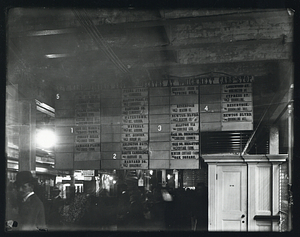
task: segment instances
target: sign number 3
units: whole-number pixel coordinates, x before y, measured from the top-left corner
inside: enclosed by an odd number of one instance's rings
[[[162,131],[162,126],[160,125],[158,125],[158,131]]]

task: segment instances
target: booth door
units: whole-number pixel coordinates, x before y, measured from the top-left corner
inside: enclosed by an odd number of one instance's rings
[[[216,174],[216,230],[221,231],[247,231],[247,165],[222,165],[218,166],[217,165]]]

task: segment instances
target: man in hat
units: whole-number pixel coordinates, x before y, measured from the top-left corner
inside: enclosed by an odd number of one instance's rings
[[[43,204],[39,198],[34,192],[34,186],[35,180],[32,175],[30,171],[21,171],[17,174],[15,183],[19,194],[21,199],[19,210],[19,216],[17,220],[18,224],[18,230],[45,230],[45,213]]]

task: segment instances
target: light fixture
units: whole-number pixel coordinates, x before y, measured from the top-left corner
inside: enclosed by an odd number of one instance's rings
[[[48,129],[43,129],[39,131],[38,131],[36,135],[37,146],[40,148],[50,148],[54,146],[56,142],[56,138],[55,134],[52,130]]]
[[[48,54],[44,56],[47,58],[52,59],[57,58],[61,58],[69,56],[69,54]]]

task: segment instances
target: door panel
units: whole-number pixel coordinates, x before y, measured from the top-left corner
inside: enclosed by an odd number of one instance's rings
[[[247,167],[243,165],[236,166],[221,165],[217,167],[216,180],[217,187],[216,198],[217,215],[216,218],[216,226],[218,231],[247,231]]]

